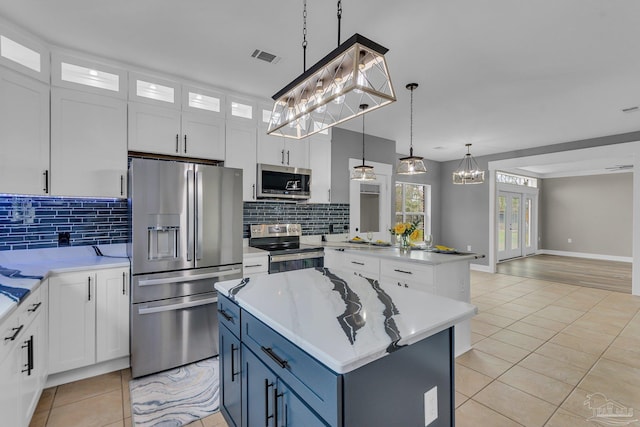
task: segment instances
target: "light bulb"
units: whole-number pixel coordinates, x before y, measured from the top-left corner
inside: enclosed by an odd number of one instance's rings
[[[345,95],[342,94],[343,89],[343,85],[339,84],[336,84],[334,88],[333,93],[335,95],[340,95],[333,99],[334,103],[339,105],[343,103],[345,99]]]
[[[156,85],[152,84],[150,84],[149,89],[151,90],[155,90],[157,89]]]
[[[98,76],[98,72],[95,70],[91,69],[90,71],[89,69],[89,73],[90,75],[96,77],[94,76]]]

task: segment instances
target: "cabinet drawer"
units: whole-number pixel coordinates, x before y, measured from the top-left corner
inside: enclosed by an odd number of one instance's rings
[[[415,263],[388,261],[390,260],[383,260],[380,265],[380,275],[400,281],[408,281],[422,283],[426,285],[433,285],[434,281],[434,271],[432,266],[419,265]]]
[[[16,310],[8,317],[3,320],[0,324],[0,361],[1,363],[14,347],[14,346],[18,341],[18,337],[24,329],[24,324],[21,328],[18,319],[19,310]]]
[[[243,276],[246,276],[252,274],[268,273],[268,256],[260,256],[256,257],[243,258]]]
[[[236,337],[240,338],[240,309],[238,305],[226,297],[218,293],[218,315],[219,323],[227,327]]]
[[[42,290],[43,286],[41,285],[36,290],[31,292],[27,298],[23,301],[18,308],[19,322],[25,326],[25,328],[42,312],[45,310],[45,304],[42,297]]]
[[[406,278],[402,280],[395,277],[385,276],[381,276],[380,282],[384,284],[396,285],[396,286],[408,288],[429,293],[436,294],[436,288],[434,284],[427,283],[426,281],[421,281],[419,277],[411,278]]]
[[[344,269],[360,273],[365,277],[378,280],[380,271],[380,260],[374,257],[360,256],[359,255],[345,252],[343,262]]]
[[[279,377],[315,411],[323,416],[330,425],[338,425],[338,419],[337,402],[341,402],[341,378],[312,357],[251,315],[242,311],[242,342],[266,365]]]

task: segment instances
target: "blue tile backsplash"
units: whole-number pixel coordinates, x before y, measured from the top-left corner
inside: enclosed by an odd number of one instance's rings
[[[68,232],[70,246],[123,243],[127,243],[129,230],[127,199],[93,199],[0,195],[0,251],[58,247],[58,233]],[[249,225],[263,223],[301,223],[303,235],[330,234],[331,228],[337,233],[342,232],[349,223],[349,204],[315,204],[260,201],[258,202],[245,202],[243,212],[243,237],[249,238]]]
[[[127,242],[129,229],[127,200],[115,199],[95,199],[17,196],[1,195],[0,200],[0,250],[14,250],[58,247],[58,233],[70,232],[70,246],[123,243]]]

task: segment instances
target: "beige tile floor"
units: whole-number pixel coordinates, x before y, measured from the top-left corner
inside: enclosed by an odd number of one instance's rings
[[[552,427],[595,426],[588,419],[593,413],[585,404],[588,394],[600,393],[638,414],[640,409],[640,298],[626,294],[504,275],[472,271],[472,302],[478,306],[480,312],[472,321],[473,349],[456,359],[456,427],[543,426]],[[33,427],[74,427],[131,426],[130,402],[128,390],[129,370],[124,370],[45,390],[31,423]],[[195,427],[227,427],[219,413],[189,425]]]

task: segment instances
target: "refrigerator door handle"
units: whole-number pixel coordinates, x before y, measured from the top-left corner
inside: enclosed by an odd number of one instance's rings
[[[243,271],[239,268],[231,268],[233,269],[224,270],[205,274],[186,276],[154,279],[138,280],[138,286],[147,286],[187,282],[206,279],[217,278],[240,273]]]
[[[194,236],[195,230],[194,218],[195,214],[194,210],[195,200],[195,188],[194,170],[187,170],[187,207],[186,205],[187,212],[187,261],[192,261],[194,256],[193,252],[194,250]]]
[[[196,193],[195,204],[195,231],[196,235],[195,248],[195,252],[196,260],[202,260],[203,228],[201,222],[204,218],[203,209],[203,193],[202,172],[196,170],[195,175],[195,189]]]
[[[138,308],[138,314],[141,315],[148,314],[178,310],[200,306],[210,304],[216,303],[219,299],[216,297],[205,299],[175,304],[168,305],[152,306],[142,307]]]

